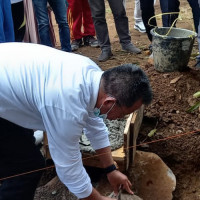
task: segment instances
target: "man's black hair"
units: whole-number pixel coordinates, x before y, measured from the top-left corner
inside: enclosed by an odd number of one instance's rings
[[[141,99],[143,104],[148,104],[151,102],[152,98],[152,92],[150,84],[147,76],[143,70],[138,66],[134,64],[126,64],[106,70],[102,75],[103,89],[106,94],[116,98],[118,104],[122,106],[131,107],[134,103],[140,99]]]

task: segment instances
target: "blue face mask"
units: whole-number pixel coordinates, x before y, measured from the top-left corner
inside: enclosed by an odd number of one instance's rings
[[[102,108],[103,104],[99,107],[101,108],[94,108],[94,114],[95,116],[103,119],[107,119],[107,116],[110,111],[111,111],[115,104],[115,102],[110,109],[109,109],[107,113],[103,114],[100,114],[100,109]]]

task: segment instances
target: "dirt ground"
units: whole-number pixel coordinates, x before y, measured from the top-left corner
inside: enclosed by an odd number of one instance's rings
[[[109,28],[109,33],[111,41],[113,54],[114,54],[113,58],[103,63],[100,63],[96,60],[100,53],[100,48],[82,47],[76,53],[84,55],[89,57],[93,60],[104,70],[114,66],[120,65],[126,63],[134,63],[140,66],[148,75],[153,89],[154,98],[151,104],[145,108],[144,114],[144,118],[137,142],[139,144],[144,142],[148,142],[184,133],[188,133],[188,134],[175,138],[168,139],[164,141],[157,142],[147,145],[144,147],[138,147],[139,150],[153,152],[160,156],[167,165],[171,168],[177,179],[177,184],[176,189],[173,194],[175,200],[200,200],[200,143],[200,132],[189,133],[193,131],[200,130],[200,110],[197,109],[194,113],[187,113],[186,110],[194,103],[193,94],[200,90],[200,72],[193,67],[195,63],[194,58],[198,51],[197,46],[197,42],[195,42],[192,54],[186,71],[182,72],[160,73],[155,70],[154,66],[148,63],[148,47],[150,43],[146,35],[134,30],[134,21],[133,17],[134,5],[134,0],[127,0],[127,15],[129,18],[129,25],[133,43],[142,50],[142,54],[136,55],[128,54],[121,51],[121,47],[119,43],[111,11],[107,5],[106,11],[107,21]],[[182,19],[177,22],[177,27],[193,30],[193,21],[190,7],[187,0],[182,0],[180,8],[181,9]],[[37,191],[35,199],[64,199],[63,194],[64,187],[60,187],[60,190],[51,198],[52,194],[43,194],[46,192]],[[150,138],[146,135],[155,127],[157,130],[154,136]],[[160,13],[159,1],[157,0],[156,7],[156,14]],[[158,19],[158,24],[161,24],[161,19]],[[61,196],[58,195],[60,191]]]

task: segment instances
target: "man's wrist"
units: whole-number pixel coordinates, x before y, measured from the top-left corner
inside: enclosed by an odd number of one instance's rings
[[[113,164],[105,168],[104,169],[105,173],[107,174],[112,172],[116,170],[118,170],[118,166],[116,162],[113,163]]]

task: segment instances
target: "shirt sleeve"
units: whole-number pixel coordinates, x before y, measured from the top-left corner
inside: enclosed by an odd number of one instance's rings
[[[108,146],[110,146],[110,144],[108,136],[108,130],[105,124],[101,118],[94,116],[92,115],[94,114],[90,114],[87,121],[86,126],[84,129],[84,132],[87,137],[90,141],[92,146],[95,150],[107,147]]]
[[[41,109],[41,113],[48,138],[48,142],[51,156],[55,164],[56,170],[59,177],[62,182],[67,186],[69,190],[73,193],[79,198],[83,198],[87,197],[91,194],[92,190],[91,180],[85,170],[82,163],[82,159],[80,151],[79,142],[80,136],[82,132],[82,127],[77,121],[71,114],[66,112],[61,109],[53,107],[46,107]]]

